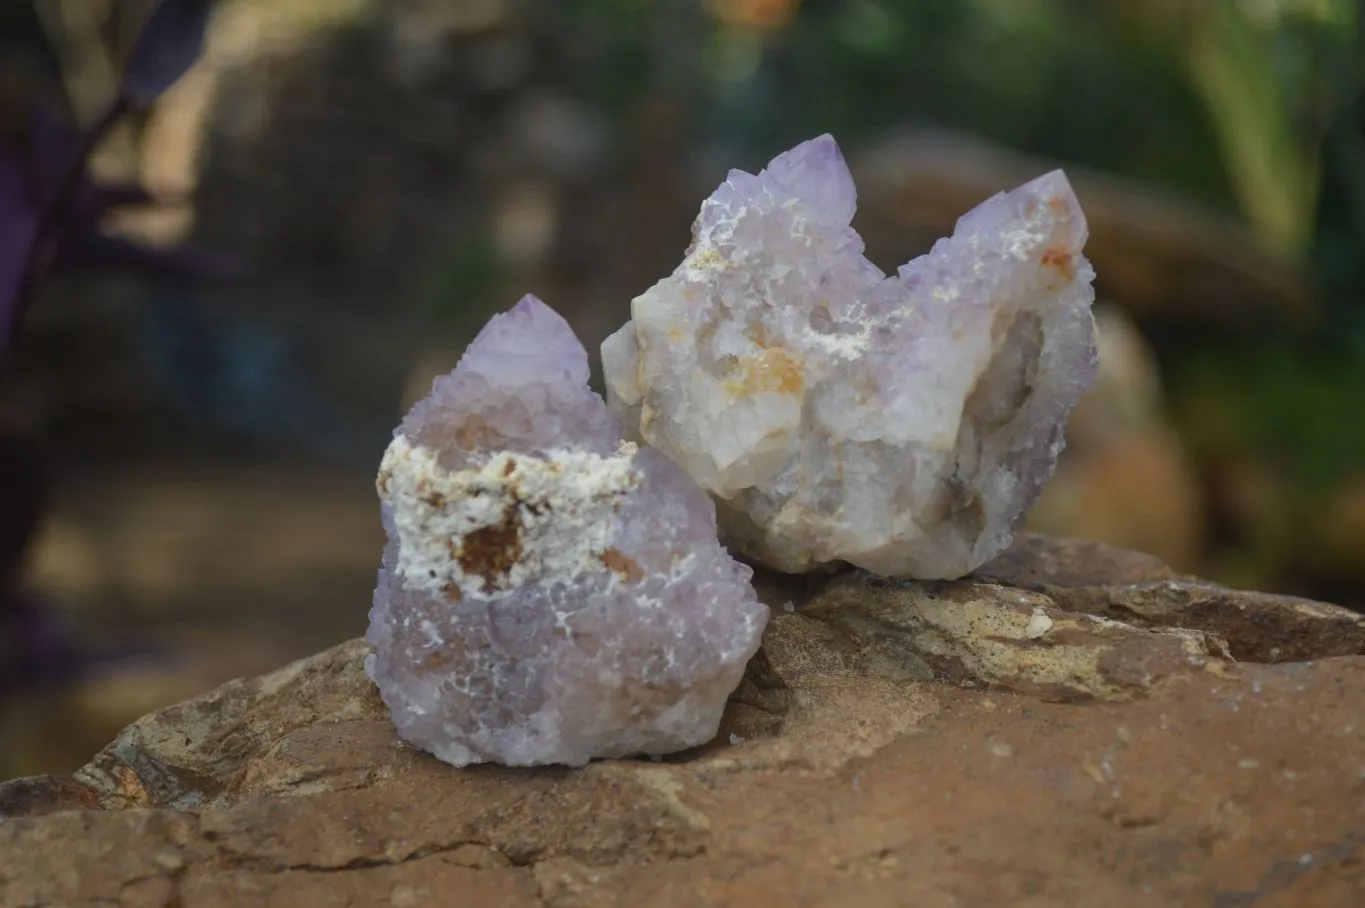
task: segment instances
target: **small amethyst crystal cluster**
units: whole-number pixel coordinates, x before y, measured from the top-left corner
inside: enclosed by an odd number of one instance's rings
[[[375,650],[366,663],[403,737],[450,763],[583,764],[596,757],[670,753],[709,741],[769,618],[749,583],[751,572],[718,545],[717,525],[746,556],[781,570],[797,572],[851,563],[889,576],[960,577],[999,552],[1056,464],[1066,416],[1093,378],[1096,360],[1084,215],[1060,171],[989,200],[962,218],[953,236],[888,278],[867,261],[850,221],[856,203],[852,180],[834,141],[824,136],[781,155],[757,176],[735,171],[701,209],[692,246],[676,272],[632,302],[632,319],[602,346],[611,408],[588,387],[589,357],[564,320],[532,296],[487,324],[460,362],[404,420],[383,459],[378,481],[388,539],[367,637]]]
[[[382,462],[378,482],[389,539],[371,618],[368,672],[377,683],[402,737],[456,766],[489,761],[512,765],[555,763],[582,765],[594,757],[668,753],[704,743],[715,735],[726,700],[756,650],[769,614],[749,585],[751,570],[732,559],[717,542],[714,506],[705,493],[663,454],[622,442],[621,427],[588,385],[589,357],[564,320],[533,296],[487,324],[460,362],[404,420]]]

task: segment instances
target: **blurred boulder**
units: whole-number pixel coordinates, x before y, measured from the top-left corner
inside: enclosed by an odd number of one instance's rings
[[[1028,515],[1027,527],[1054,534],[1088,538],[1151,553],[1182,570],[1193,570],[1199,563],[1204,544],[1204,502],[1200,478],[1188,458],[1177,434],[1163,414],[1160,376],[1155,358],[1132,319],[1115,306],[1103,304],[1096,306],[1100,359],[1097,381],[1074,410],[1068,427],[1067,446],[1056,473]]]
[[[1319,582],[1338,588],[1365,589],[1365,470],[1359,470],[1343,478],[1325,492],[1315,522],[1308,530],[1302,554],[1307,567]],[[1352,604],[1365,610],[1365,599],[1358,599]]]
[[[907,237],[918,237],[923,248],[950,231],[959,216],[988,197],[1063,165],[1087,216],[1091,233],[1085,251],[1096,267],[1098,290],[1136,316],[1239,327],[1251,320],[1304,326],[1314,317],[1315,305],[1307,276],[1293,263],[1267,246],[1243,223],[1144,185],[1077,166],[1032,157],[965,135],[943,130],[906,130],[872,144],[849,159],[860,186],[860,227],[868,238],[872,259],[888,267],[906,259]]]

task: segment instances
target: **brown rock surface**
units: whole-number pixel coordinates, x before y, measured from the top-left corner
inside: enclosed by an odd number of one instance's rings
[[[1010,551],[981,569],[979,575],[1009,585],[1041,592],[1062,608],[1128,622],[1144,627],[1198,628],[1224,638],[1234,659],[1249,662],[1286,662],[1365,654],[1365,617],[1343,608],[1294,597],[1236,590],[1177,573],[1150,556],[1079,540],[1059,540],[1033,534],[1022,534]]]
[[[603,761],[582,769],[452,768],[400,743],[362,670],[364,647],[358,641],[148,716],[129,727],[73,779],[29,779],[0,787],[0,905],[7,906],[623,906],[1076,906],[1204,905],[1231,908],[1365,905],[1365,665],[1361,617],[1327,605],[1226,590],[1176,575],[1155,559],[1091,544],[1027,537],[977,578],[955,583],[895,583],[852,573],[822,579],[760,577],[775,620],[712,745],[662,761]]]

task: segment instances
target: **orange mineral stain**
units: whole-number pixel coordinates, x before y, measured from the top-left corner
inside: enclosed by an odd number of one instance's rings
[[[768,348],[758,355],[744,360],[736,370],[736,374],[725,383],[725,388],[732,396],[739,397],[760,393],[800,394],[804,389],[803,361],[789,352],[779,348]]]
[[[1070,252],[1063,247],[1051,246],[1044,250],[1041,260],[1042,266],[1056,268],[1067,280],[1075,279],[1075,272],[1073,258]]]

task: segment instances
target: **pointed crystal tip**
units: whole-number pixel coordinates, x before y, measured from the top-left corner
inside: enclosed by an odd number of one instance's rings
[[[802,143],[774,158],[759,176],[760,180],[801,200],[809,206],[807,216],[820,223],[835,225],[848,225],[856,209],[857,192],[853,179],[840,148],[832,136],[825,134]]]
[[[458,368],[510,380],[537,381],[560,379],[577,384],[586,384],[590,378],[588,354],[565,319],[536,296],[527,294],[512,309],[492,317],[470,345],[459,362]]]

